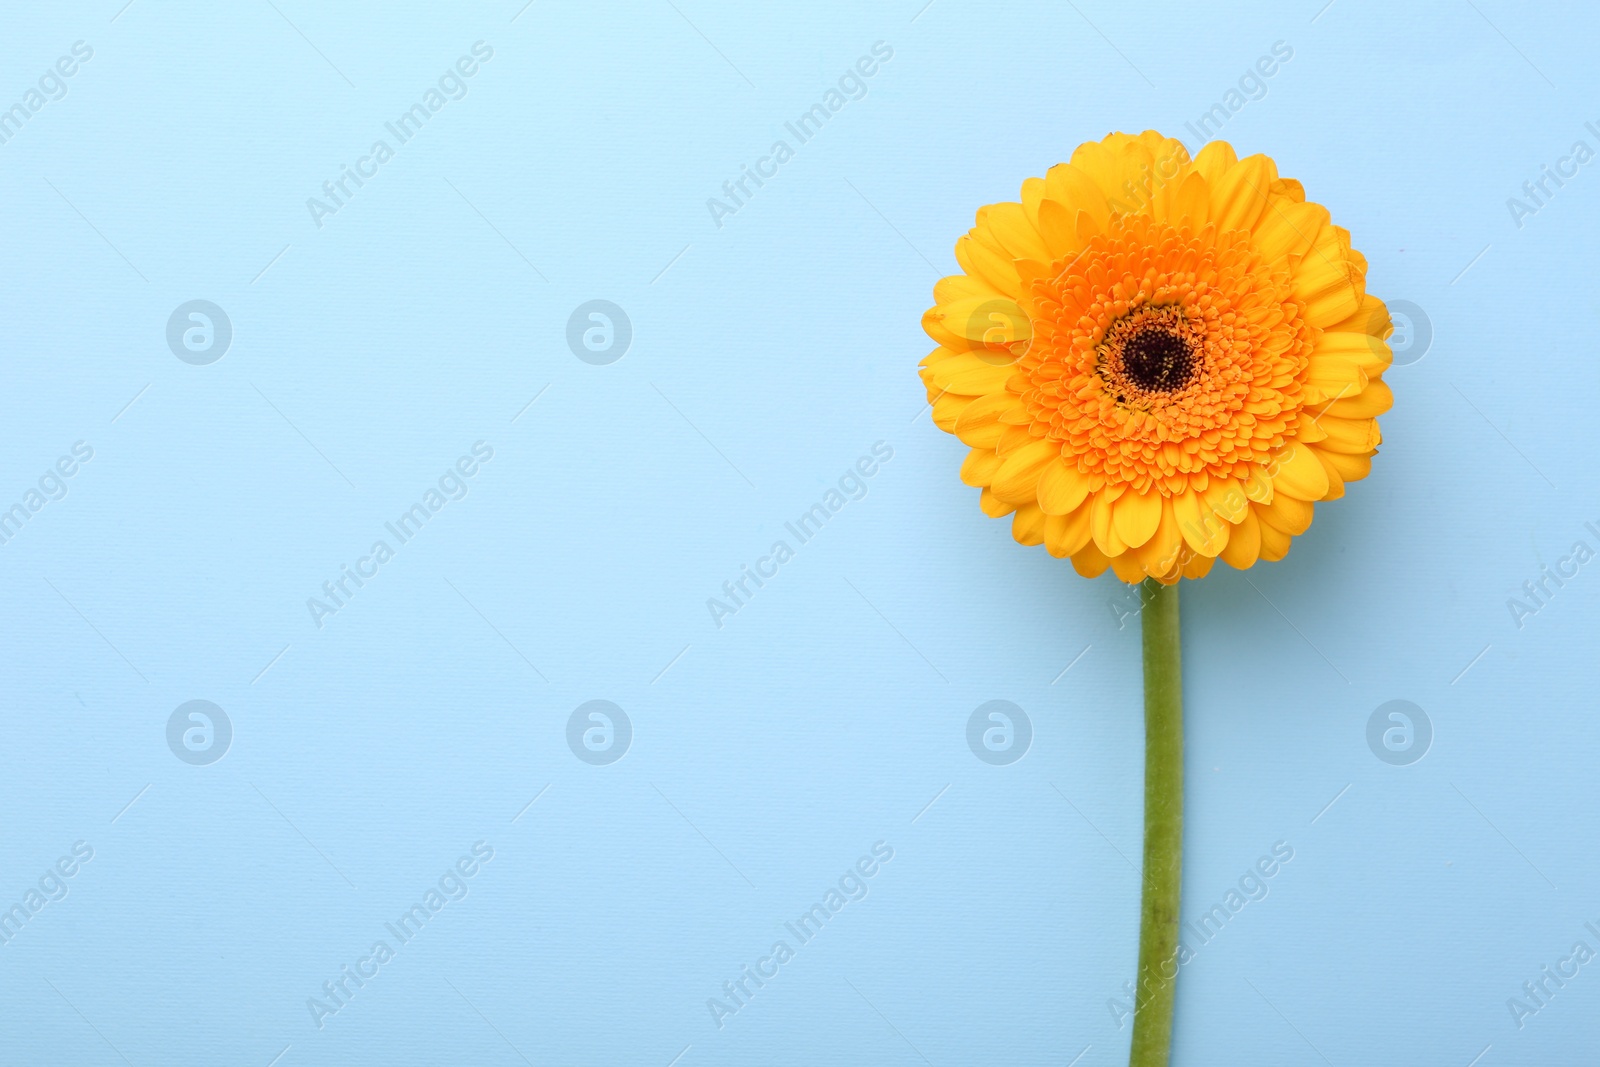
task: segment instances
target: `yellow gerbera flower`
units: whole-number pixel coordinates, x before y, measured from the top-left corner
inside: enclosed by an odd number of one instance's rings
[[[981,490],[980,505],[993,518],[1012,514],[1015,540],[1070,558],[1080,575],[1096,576],[1110,566],[1124,582],[1201,577],[1218,557],[1237,568],[1281,558],[1312,520],[1314,502],[1342,497],[1345,483],[1365,477],[1380,440],[1376,419],[1393,401],[1380,376],[1390,363],[1388,311],[1365,291],[1366,261],[1324,207],[1306,201],[1300,182],[1280,177],[1272,160],[1260,154],[1239,160],[1229,144],[1212,141],[1192,161],[1181,142],[1149,131],[1082,144],[1067,162],[1023,183],[1020,201],[986,205],[954,251],[965,273],[940,279],[922,326],[938,346],[920,365],[936,424],[971,447],[960,477]]]

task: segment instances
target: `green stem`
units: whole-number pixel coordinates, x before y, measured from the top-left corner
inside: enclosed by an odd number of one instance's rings
[[[1129,1067],[1164,1067],[1168,1064],[1176,983],[1181,875],[1183,773],[1182,691],[1178,585],[1165,586],[1148,579],[1143,586],[1142,632],[1146,732],[1143,879],[1136,1008]]]

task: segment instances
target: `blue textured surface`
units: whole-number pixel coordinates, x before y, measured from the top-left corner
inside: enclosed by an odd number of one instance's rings
[[[1016,545],[955,476],[963,448],[931,425],[913,369],[929,348],[918,321],[974,212],[1109,130],[1162,129],[1198,146],[1191,124],[1245,81],[1220,134],[1244,153],[1266,150],[1353,234],[1379,296],[1412,304],[1433,335],[1388,376],[1397,398],[1371,478],[1325,509],[1285,561],[1184,586],[1189,776],[1185,917],[1228,916],[1181,976],[1175,1064],[1588,1063],[1598,1035],[1600,962],[1556,984],[1540,972],[1599,942],[1594,669],[1600,562],[1529,602],[1522,587],[1600,536],[1594,412],[1598,163],[1532,202],[1521,186],[1600,137],[1592,10],[1504,1],[1231,5],[1224,15],[1177,4],[822,3],[789,10],[711,2],[349,5],[104,2],[8,6],[0,55],[4,225],[0,507],[23,506],[0,547],[6,770],[0,785],[0,919],[0,1059],[9,1064],[1081,1064],[1124,1063],[1129,1031],[1115,1004],[1134,971],[1142,778],[1138,634],[1123,587]],[[968,750],[968,716],[991,699],[1015,702],[1033,726],[1025,759],[994,766]],[[1395,766],[1368,748],[1368,717],[1391,699],[1423,708],[1433,739],[1422,760]],[[212,301],[232,325],[226,353],[197,353],[167,344],[168,317],[189,300]],[[601,356],[568,341],[568,317],[592,299],[624,308],[632,342]],[[606,764],[604,719],[568,719],[589,700],[614,701],[632,727],[626,755]],[[724,619],[706,605],[749,566],[777,572]],[[804,544],[785,527],[839,487],[847,502]],[[757,165],[773,176],[722,218],[706,202]],[[787,128],[843,79],[839,109],[804,144]],[[176,708],[199,699],[222,709],[233,736],[210,738]],[[789,928],[833,887],[838,910],[804,941]],[[1279,42],[1293,54],[1259,83],[1245,76]],[[431,515],[403,541],[387,527],[420,502]],[[1294,856],[1259,883],[1250,872],[1276,845]],[[427,119],[402,140],[388,127],[419,102]]]

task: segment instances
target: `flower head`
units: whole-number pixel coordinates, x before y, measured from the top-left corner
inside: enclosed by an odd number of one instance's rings
[[[955,249],[964,273],[940,279],[922,326],[938,346],[920,365],[936,424],[971,447],[960,477],[981,490],[980,507],[993,518],[1011,514],[1015,540],[1070,558],[1080,574],[1094,577],[1109,567],[1125,582],[1202,577],[1218,557],[1239,569],[1282,557],[1311,522],[1314,502],[1342,497],[1345,483],[1365,477],[1380,439],[1376,419],[1393,401],[1380,376],[1390,363],[1388,311],[1365,291],[1366,261],[1322,206],[1308,202],[1300,182],[1280,177],[1272,160],[1260,154],[1239,160],[1228,143],[1211,142],[1192,161],[1181,142],[1150,131],[1083,144],[1067,162],[1023,183],[1021,201],[987,205]]]

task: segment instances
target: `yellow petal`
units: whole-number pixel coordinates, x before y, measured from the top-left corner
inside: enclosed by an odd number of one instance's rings
[[[1001,346],[1032,338],[1031,322],[1027,314],[1013,299],[997,296],[977,296],[931,307],[924,315],[924,328],[933,337],[933,327],[941,328],[948,335],[968,341],[973,345]]]
[[[1129,490],[1116,503],[1113,510],[1113,520],[1117,534],[1128,547],[1137,548],[1145,544],[1155,532],[1160,522],[1162,510],[1162,497],[1154,491],[1142,494]]]
[[[1007,503],[999,498],[988,488],[983,488],[980,493],[980,509],[987,515],[993,518],[1000,518],[1015,510],[1014,505]]]
[[[1045,544],[1050,554],[1058,558],[1072,555],[1082,549],[1091,540],[1090,523],[1090,507],[1081,506],[1068,515],[1046,515],[1045,526]]]
[[[1205,509],[1231,524],[1240,522],[1249,509],[1249,502],[1240,483],[1232,479],[1212,478],[1202,496]]]
[[[1070,217],[1075,217],[1077,211],[1083,210],[1100,219],[1106,218],[1109,214],[1106,196],[1099,186],[1080,169],[1070,164],[1059,164],[1050,168],[1046,177],[1046,196],[1064,208]],[[1041,219],[1044,210],[1041,203]]]
[[[1112,558],[1122,553],[1127,547],[1114,528],[1112,506],[1115,498],[1110,492],[1102,491],[1091,496],[1089,502],[1091,510],[1091,535],[1096,546]]]
[[[1273,498],[1274,494],[1273,484],[1268,469],[1261,467],[1256,467],[1243,485],[1243,489],[1246,496],[1252,503],[1263,504],[1269,504]]]
[[[1355,420],[1336,417],[1329,413],[1318,418],[1318,424],[1329,436],[1318,446],[1326,451],[1362,455],[1370,453],[1381,443],[1381,434],[1376,421],[1371,419]]]
[[[1045,532],[1045,516],[1036,506],[1024,505],[1017,510],[1013,518],[1012,532],[1015,540],[1024,545],[1035,546],[1043,543]]]
[[[946,432],[953,433],[959,418],[973,401],[972,397],[954,393],[946,393],[935,398],[932,407],[932,416],[934,424]]]
[[[1091,540],[1071,556],[1072,565],[1079,575],[1088,578],[1098,577],[1110,565],[1110,559],[1100,551]]]
[[[1089,490],[1089,480],[1064,460],[1058,459],[1041,472],[1038,484],[1038,503],[1047,515],[1065,515],[1078,510]]]
[[[998,497],[1014,505],[1031,505],[1037,500],[1037,486],[1040,471],[1050,462],[1059,457],[1059,445],[1043,439],[1032,439],[1029,443],[1005,455],[991,488]]]
[[[1308,528],[1313,519],[1314,505],[1309,501],[1298,499],[1288,494],[1280,494],[1271,505],[1254,509],[1262,522],[1292,536],[1298,536]]]
[[[1297,203],[1273,198],[1252,233],[1252,241],[1265,260],[1292,259],[1296,261],[1312,248],[1329,219],[1327,210],[1320,205]]]
[[[1051,262],[1076,254],[1083,247],[1077,236],[1074,210],[1055,199],[1046,199],[1040,203],[1038,219],[1041,234],[1051,253]]]
[[[1236,569],[1243,570],[1254,564],[1258,558],[1260,547],[1260,535],[1259,524],[1254,507],[1246,510],[1245,516],[1231,532],[1228,543],[1219,555],[1228,564]]]
[[[960,478],[963,483],[975,487],[985,487],[991,484],[1002,463],[1002,458],[989,449],[974,448],[963,462],[960,471]]]
[[[1303,184],[1296,179],[1279,177],[1272,185],[1272,192],[1296,202],[1304,202],[1305,198]]]
[[[926,363],[924,381],[936,392],[952,392],[970,396],[979,396],[1002,391],[1014,371],[1011,367],[990,362],[973,353],[944,350],[947,354],[945,359]]]
[[[1349,264],[1340,251],[1321,244],[1301,259],[1294,273],[1294,295],[1305,304],[1307,322],[1319,327],[1329,326],[1345,319],[1360,308],[1361,298]]]
[[[1077,239],[1082,245],[1086,245],[1095,237],[1105,232],[1105,223],[1084,211],[1079,211],[1075,218],[1075,226]]]
[[[1367,376],[1358,362],[1319,347],[1307,361],[1306,380],[1317,385],[1333,399],[1343,392],[1345,396],[1354,396],[1366,387]]]
[[[1170,577],[1178,573],[1189,555],[1178,527],[1176,514],[1170,499],[1163,499],[1160,523],[1152,536],[1138,551],[1139,558],[1147,573],[1158,578]]]
[[[1361,480],[1370,472],[1371,462],[1371,454],[1360,454],[1342,453],[1318,449],[1320,459],[1335,469],[1346,483]]]
[[[954,432],[966,444],[975,448],[992,449],[998,444],[1008,427],[999,420],[1001,415],[1014,409],[1019,405],[1018,399],[1009,393],[1003,391],[979,398],[970,402],[955,421]]]
[[[1215,557],[1226,543],[1230,528],[1229,524],[1205,509],[1200,495],[1192,490],[1176,494],[1171,498],[1180,532],[1186,543],[1198,554],[1208,557]]]
[[[1325,329],[1317,339],[1315,351],[1317,356],[1332,357],[1353,364],[1370,376],[1377,375],[1392,363],[1392,353],[1388,344],[1381,338],[1365,332]]]
[[[1378,338],[1387,338],[1391,334],[1393,327],[1392,321],[1386,307],[1382,301],[1368,293],[1363,296],[1360,308],[1344,321],[1327,328],[1332,331],[1362,333]]]
[[[1028,217],[1021,203],[1005,202],[988,205],[977,212],[977,229],[986,229],[1013,259],[1022,258],[1043,259],[1048,258],[1047,249]]]
[[[1304,501],[1321,500],[1328,490],[1327,476],[1321,464],[1306,445],[1294,445],[1278,457],[1272,477],[1277,495],[1287,494]]]
[[[1195,230],[1201,229],[1208,220],[1210,191],[1206,180],[1198,173],[1190,172],[1182,180],[1165,183],[1159,187],[1155,200],[1155,216],[1168,221],[1174,226],[1185,225]]]
[[[1112,212],[1147,212],[1156,181],[1154,171],[1154,155],[1147,145],[1131,141],[1113,152],[1114,167],[1109,177],[1113,187],[1107,189],[1108,205]]]
[[[1325,439],[1327,435],[1316,422],[1316,416],[1320,415],[1326,406],[1313,412],[1303,410],[1296,415],[1293,426],[1287,436],[1303,444],[1314,444]]]
[[[1329,483],[1329,489],[1322,500],[1335,500],[1341,498],[1345,495],[1344,480],[1337,467],[1332,464],[1328,458],[1329,454],[1317,448],[1311,448],[1312,453],[1316,456],[1323,467]]]
[[[1086,142],[1076,149],[1071,158],[1070,165],[1080,171],[1097,186],[1108,203],[1126,195],[1120,186],[1121,166],[1116,155],[1101,142]]]
[[[1018,259],[1013,261],[1013,266],[1017,270],[1020,281],[1025,291],[1031,289],[1036,281],[1052,278],[1057,273],[1050,264],[1043,261],[1031,259]]]
[[[1021,189],[1021,203],[1028,218],[1036,227],[1039,206],[1045,196],[1046,184],[1044,179],[1036,177],[1024,178]]]
[[[1147,576],[1146,572],[1135,556],[1130,553],[1125,553],[1111,558],[1110,563],[1114,572],[1119,579],[1129,584],[1136,584],[1144,580]]]
[[[1389,410],[1393,403],[1393,395],[1389,385],[1379,380],[1372,380],[1358,395],[1332,402],[1326,409],[1327,414],[1339,418],[1358,420],[1371,419]]]
[[[1280,560],[1288,554],[1292,540],[1289,534],[1280,531],[1265,522],[1258,524],[1260,539],[1259,559],[1270,562]]]
[[[996,447],[997,452],[1005,456],[1038,440],[1026,426],[1012,424],[1010,419],[1002,417],[1001,422],[1007,424],[1006,429]]]
[[[1270,184],[1275,175],[1275,167],[1267,157],[1259,154],[1244,158],[1223,174],[1219,180],[1212,183],[1212,216],[1217,223],[1219,231],[1239,230],[1251,231],[1266,210]]]
[[[1193,169],[1207,180],[1208,185],[1213,185],[1230,169],[1239,162],[1232,145],[1224,141],[1211,141],[1205,145],[1195,157],[1193,163]]]
[[[980,297],[997,297],[1003,295],[981,279],[965,274],[944,276],[934,285],[935,304],[948,304],[959,300]]]
[[[991,287],[1002,293],[1013,294],[1020,292],[1020,279],[1009,259],[1000,252],[985,245],[970,234],[957,239],[955,253],[958,262],[967,273],[978,276]]]

